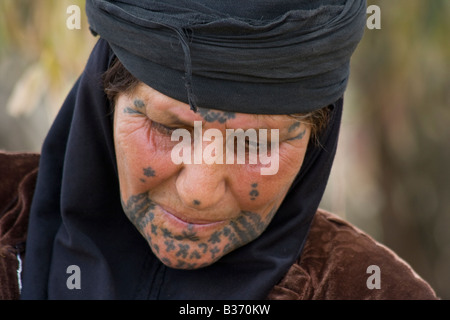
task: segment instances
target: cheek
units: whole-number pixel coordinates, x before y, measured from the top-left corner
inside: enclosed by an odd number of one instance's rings
[[[280,147],[279,158],[279,165],[277,173],[273,175],[262,175],[261,172],[262,165],[231,165],[229,172],[233,172],[232,184],[231,190],[233,190],[235,198],[239,199],[240,206],[243,210],[256,211],[269,207],[282,201],[292,183],[300,169],[304,158],[306,148],[300,148],[288,145]]]
[[[287,180],[291,180],[291,183],[299,171],[303,163],[306,151],[306,146],[297,147],[293,147],[289,145],[285,145],[280,151],[279,162],[279,170],[278,174],[282,179]]]
[[[119,178],[122,197],[126,199],[132,195],[144,192],[160,184],[170,176],[172,175],[176,168],[172,163],[170,156],[171,149],[166,140],[167,138],[157,134],[153,134],[148,121],[142,118],[128,119],[121,119],[118,117],[115,122],[114,137]]]

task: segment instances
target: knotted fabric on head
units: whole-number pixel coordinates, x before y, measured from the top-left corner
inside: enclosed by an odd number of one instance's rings
[[[107,41],[119,59],[134,76],[153,88],[173,98],[190,104],[191,108],[201,107],[246,113],[275,114],[304,113],[328,105],[343,95],[348,81],[350,58],[362,36],[365,23],[366,5],[365,0],[284,0],[280,1],[252,0],[235,1],[179,0],[150,1],[130,0],[113,1],[108,0],[87,0],[86,9],[91,29]]]

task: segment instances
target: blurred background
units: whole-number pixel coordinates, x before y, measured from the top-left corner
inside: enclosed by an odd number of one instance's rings
[[[376,4],[381,10],[381,29],[366,29],[364,37],[353,58],[351,76],[345,99],[345,106],[339,146],[329,183],[321,207],[342,216],[399,254],[426,280],[431,284],[441,298],[450,300],[450,0],[419,0],[369,1],[367,5]],[[44,138],[67,93],[81,72],[96,41],[89,31],[84,10],[84,0],[0,0],[0,150],[39,152]],[[74,24],[74,17],[73,4],[81,9],[81,23],[79,27]]]

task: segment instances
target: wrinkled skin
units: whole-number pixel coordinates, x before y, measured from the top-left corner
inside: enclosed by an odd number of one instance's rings
[[[114,137],[123,208],[127,216],[147,241],[155,255],[167,266],[180,269],[195,269],[210,265],[228,253],[257,238],[265,230],[279,207],[302,164],[310,135],[309,126],[285,115],[258,115],[226,112],[200,108],[196,114],[186,104],[168,97],[144,84],[139,84],[133,92],[120,94],[115,101]],[[194,121],[202,121],[203,130],[214,128],[220,130],[225,138],[225,129],[279,129],[279,169],[275,175],[262,175],[260,168],[268,165],[259,163],[253,164],[205,164],[175,164],[171,157],[171,151],[178,142],[170,140],[173,130],[183,128],[193,132]],[[203,149],[211,142],[203,142]]]

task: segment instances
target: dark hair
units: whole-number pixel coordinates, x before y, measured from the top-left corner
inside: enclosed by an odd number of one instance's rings
[[[113,105],[117,96],[121,93],[130,93],[136,88],[140,81],[131,74],[115,56],[111,64],[102,77],[103,83],[104,91],[107,97]]]
[[[104,90],[108,98],[114,106],[116,98],[120,93],[131,93],[136,88],[140,81],[129,72],[117,58],[114,59],[107,71],[103,75],[103,82]],[[311,128],[311,138],[317,143],[320,135],[328,124],[330,111],[328,106],[307,113],[293,114],[287,115],[310,126]]]

